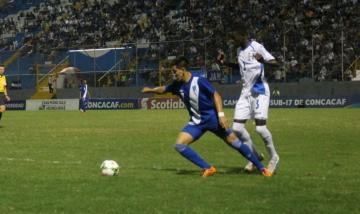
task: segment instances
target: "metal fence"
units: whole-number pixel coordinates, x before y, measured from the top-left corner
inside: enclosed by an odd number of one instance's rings
[[[240,79],[238,71],[220,66],[216,63],[216,58],[219,52],[224,52],[228,60],[236,62],[236,48],[231,42],[210,37],[209,38],[189,40],[156,42],[141,42],[125,44],[116,48],[122,48],[127,51],[120,52],[114,57],[109,57],[107,66],[99,66],[105,63],[94,56],[89,65],[82,65],[86,68],[77,74],[77,79],[86,78],[91,86],[100,87],[111,87],[153,85],[164,85],[172,78],[169,72],[169,62],[177,56],[184,55],[190,60],[190,70],[206,76],[209,80],[227,84],[234,83]],[[261,32],[252,36],[265,46],[283,65],[273,70],[268,69],[267,78],[271,81],[281,81],[285,82],[300,81],[331,81],[335,80],[342,81],[351,79],[353,72],[348,71],[349,67],[359,55],[359,30],[355,29],[324,30],[288,29],[284,26],[284,32]],[[7,73],[9,84],[13,82],[20,83],[27,88],[35,87],[38,80],[47,75],[53,66],[62,59],[70,55],[69,49],[65,51],[52,51],[51,56],[40,53],[24,53],[7,67]],[[3,63],[12,55],[3,50],[0,54],[0,59]],[[61,85],[65,87],[77,87],[77,82],[71,81]],[[42,68],[34,71],[35,64]]]

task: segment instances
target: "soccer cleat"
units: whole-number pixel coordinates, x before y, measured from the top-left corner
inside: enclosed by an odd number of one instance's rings
[[[276,170],[279,163],[280,159],[278,155],[274,155],[276,156],[272,157],[268,164],[268,167],[267,167],[269,171],[273,174]]]
[[[215,167],[211,166],[209,169],[205,169],[202,175],[202,177],[208,177],[214,175],[216,172],[217,171]]]
[[[244,170],[249,173],[254,172],[256,169],[255,165],[250,161],[245,165]],[[258,156],[259,161],[263,161],[264,159],[264,154],[262,153],[261,152]]]
[[[273,175],[271,171],[270,173],[270,170],[266,168],[264,168],[261,172],[263,176],[267,177],[271,177]]]

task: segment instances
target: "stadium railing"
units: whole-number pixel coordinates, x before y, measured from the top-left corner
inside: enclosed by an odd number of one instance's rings
[[[41,66],[46,64],[55,65],[68,55],[72,66],[79,67],[81,71],[78,78],[86,78],[90,86],[97,87],[116,87],[127,86],[160,85],[165,84],[171,77],[168,68],[169,61],[177,56],[184,55],[190,59],[191,67],[199,73],[207,77],[212,81],[216,81],[225,84],[231,84],[240,79],[238,71],[232,71],[222,67],[220,71],[214,69],[213,65],[216,61],[216,56],[220,50],[224,52],[229,60],[236,62],[236,48],[227,41],[220,41],[211,37],[201,39],[154,42],[146,42],[130,43],[119,46],[117,51],[107,52],[103,49],[117,50],[114,48],[93,49],[87,52],[78,48],[72,48],[50,51],[51,55],[37,52],[26,53],[6,68],[9,84],[13,81],[22,82],[23,88],[33,88],[37,86],[36,75],[47,75],[52,66]],[[356,40],[351,32],[343,29],[335,30],[318,30],[302,34],[295,30],[289,30],[277,33],[276,40],[273,34],[265,34],[256,40],[261,43],[277,58],[284,64],[281,68],[282,76],[281,81],[291,82],[312,81],[320,81],[320,71],[324,66],[326,70],[325,81],[340,80],[348,80],[346,72],[356,58],[360,51],[356,46]],[[35,64],[43,68],[40,73],[35,74],[33,69]],[[9,54],[3,51],[0,54],[0,60],[5,61]],[[270,81],[274,80],[271,69],[266,67],[268,72],[267,77]],[[77,87],[77,83],[67,82],[63,87]],[[85,53],[80,54],[81,50]],[[71,52],[77,50],[79,52]],[[108,56],[104,58],[100,56]]]

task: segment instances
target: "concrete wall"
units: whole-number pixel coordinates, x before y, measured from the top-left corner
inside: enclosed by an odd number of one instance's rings
[[[107,88],[89,88],[90,96],[92,98],[131,98],[146,97],[141,92],[142,87],[111,87]],[[57,98],[61,99],[74,98],[79,98],[80,94],[78,89],[58,89],[57,92]],[[152,95],[147,95],[150,96]]]
[[[278,87],[282,96],[300,96],[298,95],[307,96],[360,96],[360,81],[356,82],[317,82],[295,83],[274,83],[270,84],[270,88]],[[153,95],[147,94],[142,94],[141,91],[142,87],[112,87],[110,88],[90,88],[90,94],[92,98],[127,98],[150,97]],[[223,85],[215,83],[213,84],[222,97],[238,97],[241,90],[241,85]],[[57,89],[57,98],[64,99],[79,98],[79,89]],[[36,90],[11,90],[9,93],[13,100],[29,99]]]
[[[351,82],[315,82],[293,83],[286,83],[278,84],[280,83],[275,84],[275,83],[271,84],[271,88],[278,87],[280,91],[282,96],[291,96],[296,95],[315,96],[315,95],[322,96],[360,96],[360,81],[355,81]]]
[[[36,90],[34,89],[24,89],[22,90],[9,90],[8,93],[12,101],[13,100],[23,100],[30,99],[33,94],[34,94]]]

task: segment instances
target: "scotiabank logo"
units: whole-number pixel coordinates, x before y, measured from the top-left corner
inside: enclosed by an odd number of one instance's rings
[[[141,103],[143,109],[176,109],[185,108],[185,104],[179,99],[175,98],[170,99],[166,98],[144,98]]]

